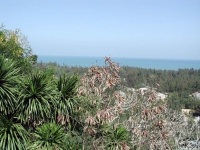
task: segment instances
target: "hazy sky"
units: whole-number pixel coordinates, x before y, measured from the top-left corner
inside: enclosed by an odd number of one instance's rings
[[[150,58],[190,59],[196,59],[200,60],[200,0],[0,0],[0,23],[4,24],[6,29],[20,29],[24,35],[28,35],[28,40],[35,54],[40,55],[54,55],[77,56],[98,56],[102,57],[106,56],[117,57]]]

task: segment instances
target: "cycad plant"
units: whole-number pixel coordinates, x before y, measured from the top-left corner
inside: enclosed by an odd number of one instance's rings
[[[106,145],[107,149],[112,150],[117,150],[115,149],[122,150],[128,150],[130,149],[128,145],[128,144],[130,141],[130,136],[128,132],[125,127],[121,126],[117,127],[113,132],[111,132],[107,135],[107,139],[106,143],[107,143]]]
[[[7,115],[8,115],[14,112],[16,101],[16,93],[18,93],[17,90],[16,85],[18,84],[18,80],[20,76],[19,73],[20,69],[15,62],[10,59],[7,59],[5,56],[1,55],[0,58],[0,114]]]
[[[20,102],[18,107],[19,111],[19,119],[24,123],[29,123],[34,121],[35,123],[39,123],[40,121],[50,119],[52,116],[51,112],[52,110],[55,106],[55,100],[57,97],[57,93],[54,86],[53,88],[51,84],[50,86],[50,82],[43,73],[37,72],[29,76],[24,82],[21,88],[21,90],[19,100]]]
[[[52,123],[46,123],[41,126],[37,127],[35,133],[31,134],[33,135],[32,139],[33,139],[31,146],[30,145],[29,149],[34,149],[42,150],[40,149],[49,150],[63,150],[65,149],[66,135],[64,129],[59,125],[58,125],[54,122]]]
[[[26,149],[26,146],[28,142],[28,136],[27,132],[21,124],[17,123],[15,123],[14,119],[9,119],[6,117],[2,115],[0,117],[0,149],[5,150],[22,150]]]
[[[60,93],[60,97],[58,98],[56,104],[57,102],[57,108],[56,106],[57,112],[56,112],[61,118],[62,116],[62,121],[66,121],[66,115],[68,116],[72,114],[74,109],[75,101],[74,97],[75,95],[78,84],[78,77],[76,75],[68,76],[64,75],[60,76],[59,80],[57,82],[57,88]],[[58,122],[60,120],[59,118]]]

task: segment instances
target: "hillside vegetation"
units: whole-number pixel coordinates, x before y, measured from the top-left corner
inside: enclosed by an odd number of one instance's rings
[[[0,33],[0,131],[0,149],[13,150],[24,150],[28,149],[47,150],[118,150],[165,149],[179,149],[183,147],[189,147],[189,141],[199,141],[199,124],[194,122],[192,118],[186,117],[169,104],[170,100],[163,100],[156,96],[158,91],[185,93],[198,88],[199,84],[196,86],[192,86],[187,90],[178,90],[179,83],[169,88],[171,91],[164,89],[165,83],[173,81],[179,82],[175,75],[168,79],[163,79],[170,77],[170,74],[179,74],[175,71],[161,71],[141,69],[139,68],[120,67],[107,56],[104,61],[107,64],[103,67],[93,66],[89,68],[60,66],[55,63],[36,63],[37,56],[32,54],[32,50],[27,48],[20,40],[21,34],[17,31],[9,31],[1,28]],[[144,93],[136,89],[148,85],[158,89],[152,88]],[[194,69],[191,75],[195,81],[199,76],[199,72]],[[193,148],[199,148],[195,144]],[[134,86],[135,90],[129,88]],[[169,99],[174,97],[169,96]]]
[[[189,69],[169,70],[161,70],[149,69],[133,67],[126,66],[122,66],[119,75],[121,79],[120,85],[125,86],[125,87],[138,89],[147,86],[154,88],[159,92],[168,94],[170,98],[168,103],[170,108],[181,111],[180,110],[181,108],[194,109],[200,111],[200,102],[189,96],[191,94],[195,92],[200,90],[200,69],[198,70],[194,70],[193,68]],[[72,67],[68,66],[61,66],[55,62],[43,63],[44,62],[39,62],[34,65],[34,69],[39,69],[49,73],[58,77],[64,73],[71,74],[77,74],[81,76],[88,71],[89,68],[85,67],[75,66]]]

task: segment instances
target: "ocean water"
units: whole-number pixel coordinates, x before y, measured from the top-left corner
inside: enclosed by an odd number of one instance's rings
[[[200,69],[200,60],[178,60],[158,59],[149,59],[129,58],[118,58],[114,57],[110,59],[121,66],[128,66],[135,67],[152,69],[173,70],[183,69],[188,68],[188,69],[192,68],[196,69]],[[55,62],[61,65],[72,66],[90,67],[93,65],[103,66],[105,65],[104,61],[104,57],[86,57],[58,56],[38,56],[38,62]]]

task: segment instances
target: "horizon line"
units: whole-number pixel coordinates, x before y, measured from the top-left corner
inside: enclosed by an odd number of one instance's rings
[[[114,59],[116,58],[118,59],[122,58],[123,59],[150,59],[154,60],[152,59],[157,60],[178,60],[193,61],[200,61],[200,59],[194,59],[178,58],[158,58],[154,57],[156,58],[146,57],[135,57],[119,56],[83,56],[67,55],[58,55],[48,54],[50,55],[38,54],[39,55],[35,54],[39,57],[45,56],[49,57],[47,56],[52,57],[78,57],[93,58],[91,57],[97,58],[101,58],[110,57]]]

